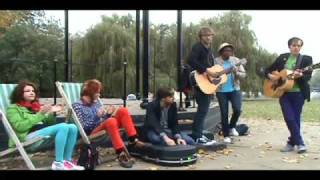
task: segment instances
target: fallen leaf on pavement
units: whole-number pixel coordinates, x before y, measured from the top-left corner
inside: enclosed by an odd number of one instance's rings
[[[199,149],[198,152],[198,154],[204,154],[206,152],[202,149]]]
[[[290,159],[286,157],[281,159],[283,160],[281,161],[288,163],[298,163],[301,162],[297,159]]]
[[[150,167],[149,170],[158,170],[160,168],[156,167]]]

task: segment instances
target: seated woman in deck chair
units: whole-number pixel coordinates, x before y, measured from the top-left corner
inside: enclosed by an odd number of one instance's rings
[[[72,163],[71,161],[78,134],[78,128],[73,124],[60,123],[54,125],[55,120],[53,114],[54,112],[58,112],[62,110],[62,106],[45,105],[41,106],[39,102],[39,92],[37,88],[33,83],[26,81],[22,81],[17,85],[12,93],[10,98],[11,104],[7,109],[7,116],[8,120],[12,126],[16,134],[21,141],[24,141],[38,137],[55,137],[55,160],[51,165],[52,170],[84,170],[83,166],[78,166]],[[9,147],[13,147],[15,145],[11,139],[9,142]]]
[[[91,135],[96,133],[104,129],[111,137],[112,144],[118,156],[118,159],[121,166],[127,168],[131,168],[134,162],[134,161],[128,153],[125,148],[124,142],[121,138],[119,130],[120,127],[123,127],[128,135],[129,139],[129,146],[140,148],[144,147],[144,143],[139,140],[131,116],[126,108],[122,107],[116,110],[115,107],[111,106],[107,109],[98,101],[102,87],[101,82],[95,79],[84,81],[81,93],[81,97],[80,101],[73,103],[72,106],[78,117],[87,135]]]

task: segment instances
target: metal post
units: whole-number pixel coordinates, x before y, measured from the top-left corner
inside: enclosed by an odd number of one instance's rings
[[[72,57],[72,48],[73,42],[74,41],[70,40],[70,61],[69,59],[70,63],[69,65],[70,69],[70,81],[72,82],[73,81],[72,76],[73,78],[72,74],[73,75],[72,71],[73,73],[73,67],[72,66],[73,62]]]
[[[180,97],[179,106],[178,110],[181,111],[185,111],[185,109],[183,107],[182,100],[181,77],[181,69],[182,51],[182,16],[182,10],[178,10],[177,13],[177,86],[180,91]]]
[[[127,95],[126,91],[127,87],[126,86],[126,81],[127,77],[126,72],[127,65],[127,61],[125,58],[123,63],[124,67],[124,86],[123,91],[124,89],[123,94],[124,92],[123,97],[123,103],[125,108],[126,106],[126,95],[127,97],[126,93]]]
[[[68,38],[69,40],[68,32],[69,34],[68,29],[68,10],[65,10],[65,38],[64,36],[65,40],[65,63],[66,61],[65,68],[65,81],[67,81],[68,83],[69,79],[69,62],[68,53],[69,55],[68,51],[69,53],[68,48]]]
[[[54,72],[54,81],[53,85],[54,89],[54,104],[56,104],[57,93],[56,88],[55,82],[57,81],[57,66],[58,60],[56,59],[54,59],[54,70],[53,68]]]
[[[138,100],[141,98],[140,91],[140,10],[136,10],[136,96]]]
[[[148,103],[148,99],[149,85],[148,77],[149,69],[148,71],[149,61],[149,39],[149,14],[148,10],[143,10],[143,101],[140,105],[141,108],[145,109]]]
[[[153,52],[154,56],[153,67],[153,91],[155,95],[156,93],[156,84],[155,86],[156,82],[156,40],[154,40],[154,48]]]

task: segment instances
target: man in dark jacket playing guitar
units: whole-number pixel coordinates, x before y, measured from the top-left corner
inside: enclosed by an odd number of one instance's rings
[[[281,54],[275,61],[271,66],[266,69],[265,74],[266,78],[274,82],[278,82],[279,78],[274,72],[279,72],[285,69],[293,71],[292,76],[294,83],[292,89],[285,93],[280,97],[279,101],[281,108],[285,121],[290,133],[286,146],[280,152],[289,152],[294,150],[294,146],[297,146],[298,153],[304,153],[307,149],[303,141],[300,131],[300,125],[302,109],[304,104],[305,99],[310,102],[310,88],[308,82],[311,78],[312,70],[302,71],[302,69],[308,66],[312,65],[312,56],[302,55],[301,56],[300,52],[303,42],[300,38],[294,37],[288,40],[288,46],[290,50],[290,53]]]
[[[198,31],[198,36],[200,41],[193,45],[188,61],[189,64],[193,70],[195,70],[200,74],[214,76],[218,76],[214,73],[207,70],[214,65],[214,59],[212,51],[210,47],[212,42],[212,39],[214,35],[214,31],[209,27],[203,27]],[[209,139],[203,135],[203,127],[205,118],[209,109],[210,102],[212,95],[205,94],[200,90],[198,86],[195,86],[195,93],[194,91],[196,101],[198,105],[196,113],[193,120],[192,136],[197,144],[204,145],[211,145],[215,143],[215,141]]]

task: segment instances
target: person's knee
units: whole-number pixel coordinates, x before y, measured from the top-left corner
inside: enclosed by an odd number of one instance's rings
[[[109,118],[104,122],[104,125],[106,128],[110,128],[117,127],[117,119],[113,118]]]
[[[58,129],[59,131],[68,132],[69,131],[69,127],[67,123],[60,123]]]
[[[159,136],[153,132],[148,131],[150,132],[147,133],[147,137],[149,141],[153,144],[160,144],[161,143],[161,139],[160,136]]]
[[[129,115],[128,109],[124,107],[120,107],[118,110],[118,113],[120,113],[124,115]]]
[[[78,130],[77,126],[74,124],[67,124],[68,128],[69,126],[69,131],[74,132],[72,133],[76,133]]]

